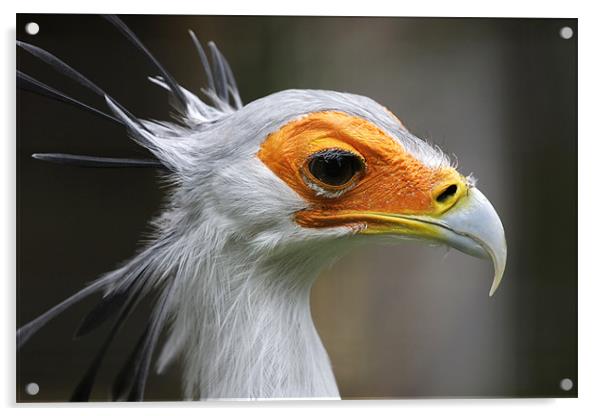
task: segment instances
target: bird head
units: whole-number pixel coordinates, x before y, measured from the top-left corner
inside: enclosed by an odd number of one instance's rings
[[[346,242],[352,240],[366,242],[391,238],[420,240],[447,245],[471,255],[492,260],[494,267],[494,278],[490,293],[494,293],[502,278],[506,260],[506,247],[503,226],[494,208],[474,184],[474,180],[459,173],[441,150],[412,135],[388,109],[368,98],[351,94],[317,90],[287,90],[254,101],[196,134],[196,140],[186,139],[185,143],[196,143],[196,147],[173,146],[179,166],[189,166],[181,177],[190,179],[182,187],[196,193],[196,197],[186,198],[193,204],[200,204],[224,228],[246,237],[261,250],[295,245],[295,249],[304,250],[298,243],[322,241],[335,246],[337,241]]]
[[[109,20],[147,54],[163,75],[149,79],[170,92],[172,101],[182,124],[137,119],[96,85],[55,57],[37,47],[20,42],[20,46],[104,97],[115,117],[83,105],[87,109],[124,125],[134,140],[154,154],[160,164],[169,169],[178,188],[166,222],[181,228],[169,234],[185,234],[196,226],[207,227],[205,222],[251,242],[259,250],[286,247],[301,241],[342,241],[354,236],[393,237],[443,243],[471,255],[492,259],[494,267],[493,294],[501,281],[506,261],[506,243],[502,224],[492,205],[474,185],[474,180],[459,173],[441,150],[412,135],[391,112],[371,99],[358,95],[318,90],[288,90],[269,95],[243,106],[229,64],[213,43],[209,43],[214,65],[209,67],[207,58],[194,33],[190,32],[211,84],[204,91],[212,105],[207,104],[194,94],[182,88],[118,18],[109,16]],[[21,82],[47,95],[59,95],[61,100],[74,101],[24,74],[19,74]],[[33,155],[46,160],[57,159],[55,155]]]

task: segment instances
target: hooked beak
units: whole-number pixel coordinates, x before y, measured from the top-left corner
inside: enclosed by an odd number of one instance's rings
[[[488,296],[493,295],[501,282],[506,265],[507,249],[503,226],[493,206],[479,190],[474,188],[469,188],[466,196],[458,201],[456,205],[438,218],[418,219],[422,221],[428,221],[435,226],[440,228],[440,241],[467,254],[477,257],[491,260],[494,267],[494,279]]]
[[[408,215],[375,213],[367,215],[380,224],[374,228],[369,226],[361,233],[368,234],[400,234],[415,238],[431,240],[445,244],[472,256],[491,259],[494,267],[494,279],[488,296],[493,295],[500,283],[505,269],[507,252],[505,236],[503,226],[494,208],[484,195],[477,188],[471,187],[466,190],[466,194],[458,200],[452,207],[443,213],[435,216],[425,215]]]

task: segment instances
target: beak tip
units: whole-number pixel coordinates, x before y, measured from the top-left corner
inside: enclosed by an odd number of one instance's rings
[[[505,266],[505,257],[504,260],[504,264],[501,270],[496,270],[492,285],[489,292],[489,297],[492,297],[497,290],[501,283],[504,272]]]

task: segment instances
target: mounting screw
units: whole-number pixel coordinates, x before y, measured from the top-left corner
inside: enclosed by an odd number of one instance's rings
[[[569,391],[572,390],[573,386],[573,381],[569,378],[565,378],[560,381],[560,388],[565,391]]]
[[[571,27],[567,26],[565,26],[560,29],[559,33],[561,37],[562,38],[566,40],[571,39],[573,36],[573,30]]]
[[[29,395],[34,396],[38,394],[40,389],[38,384],[36,383],[28,383],[25,388],[26,393]]]
[[[31,35],[35,35],[39,33],[40,28],[38,24],[34,22],[30,22],[25,25],[25,30],[27,34]]]

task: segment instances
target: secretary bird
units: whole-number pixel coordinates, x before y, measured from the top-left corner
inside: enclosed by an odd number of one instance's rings
[[[500,284],[506,261],[506,245],[503,227],[492,205],[476,187],[473,179],[460,174],[441,150],[412,135],[391,112],[371,99],[353,94],[319,90],[284,90],[243,105],[229,64],[213,42],[209,42],[210,60],[193,32],[189,32],[208,80],[204,101],[179,85],[124,23],[115,16],[104,16],[145,55],[161,75],[149,80],[166,90],[177,113],[174,121],[140,120],[94,83],[51,53],[30,44],[17,42],[18,46],[105,99],[108,113],[74,99],[17,70],[19,87],[75,106],[122,125],[133,140],[154,155],[148,159],[107,158],[64,154],[33,154],[34,158],[54,162],[97,167],[145,167],[161,169],[173,186],[164,209],[153,222],[154,236],[144,249],[117,269],[105,274],[17,331],[18,348],[46,323],[77,302],[96,293],[103,293],[100,302],[84,317],[75,335],[81,337],[113,318],[113,327],[70,399],[74,401],[88,400],[98,371],[112,341],[134,308],[150,293],[157,295],[153,313],[112,388],[113,400],[143,401],[146,379],[162,333],[168,335],[156,362],[160,373],[178,356],[183,360],[183,395],[187,399],[340,397],[329,360],[313,323],[310,310],[310,289],[319,271],[356,245],[394,239],[424,240],[449,246],[471,255],[491,259],[495,270],[490,296]]]

